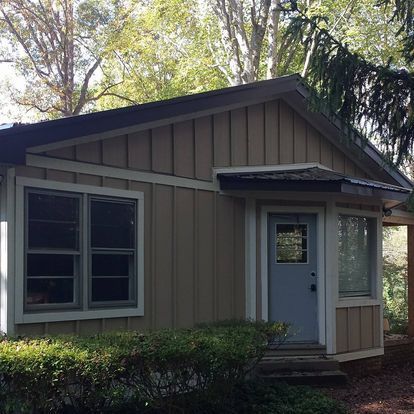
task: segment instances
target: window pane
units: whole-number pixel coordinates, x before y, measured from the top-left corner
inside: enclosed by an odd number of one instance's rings
[[[339,290],[340,296],[354,296],[369,295],[371,291],[370,284],[370,252],[372,236],[371,231],[372,226],[376,221],[365,217],[343,216],[339,216],[339,225],[338,229],[339,241]]]
[[[28,247],[31,249],[41,248],[60,249],[79,250],[79,245],[78,241],[79,237],[79,231],[78,224],[72,224],[41,221],[29,221],[28,236]]]
[[[79,199],[75,197],[71,197],[60,195],[36,193],[31,192],[28,194],[29,214],[29,219],[40,220],[74,222],[78,222],[79,218]]]
[[[73,278],[55,278],[51,279],[39,278],[31,278],[27,280],[27,305],[40,304],[57,304],[70,303],[74,302],[74,282]]]
[[[307,224],[276,224],[276,263],[307,263],[307,232],[308,234]]]
[[[111,301],[125,301],[129,299],[129,278],[110,278],[107,277],[103,278],[92,278],[92,302]]]
[[[73,255],[45,254],[28,254],[27,259],[27,276],[73,276],[74,274],[74,262],[75,258]]]
[[[95,248],[134,248],[135,242],[135,203],[119,203],[108,200],[91,200],[91,246]]]
[[[125,254],[92,254],[92,276],[128,276],[130,272],[129,271],[130,265],[134,256]]]

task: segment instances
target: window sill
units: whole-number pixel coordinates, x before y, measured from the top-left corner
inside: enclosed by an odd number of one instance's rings
[[[348,297],[344,298],[340,298],[337,303],[336,307],[339,308],[357,307],[364,306],[374,306],[381,305],[381,301],[377,299],[366,297]]]
[[[139,306],[137,307],[129,308],[105,309],[81,311],[54,311],[38,313],[25,313],[16,319],[16,324],[37,323],[67,321],[93,319],[123,317],[144,316],[143,306]]]

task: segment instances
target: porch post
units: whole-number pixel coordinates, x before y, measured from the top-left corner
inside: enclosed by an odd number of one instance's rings
[[[408,285],[408,334],[410,337],[414,337],[414,224],[409,224],[411,225],[407,225],[407,255],[408,265],[407,269]]]

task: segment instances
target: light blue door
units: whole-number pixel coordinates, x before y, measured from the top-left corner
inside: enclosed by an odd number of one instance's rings
[[[317,279],[318,275],[317,262],[317,237],[316,214],[270,214],[268,219],[269,277],[269,321],[281,321],[290,323],[292,335],[288,340],[292,342],[318,342],[317,303]]]

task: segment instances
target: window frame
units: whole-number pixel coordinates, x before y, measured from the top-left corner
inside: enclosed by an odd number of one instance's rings
[[[16,323],[32,323],[117,317],[144,316],[144,192],[102,187],[45,180],[34,178],[16,177],[15,197],[16,201],[15,256],[15,317]],[[79,307],[56,305],[43,304],[26,307],[26,242],[27,238],[26,213],[26,191],[66,194],[71,194],[80,197],[80,217],[81,223],[79,239],[81,252],[79,262]],[[89,301],[91,274],[89,270],[89,225],[85,225],[85,219],[82,214],[89,214],[89,200],[93,197],[97,198],[129,201],[133,201],[136,207],[135,214],[136,218],[135,233],[135,256],[134,260],[136,276],[132,284],[133,290],[133,300],[120,303],[109,302],[102,305],[91,307]]]
[[[371,236],[368,236],[371,241],[367,242],[372,245],[368,247],[369,261],[369,293],[365,295],[342,295],[340,291],[339,268],[339,233],[337,233],[337,241],[336,245],[337,253],[337,285],[338,305],[352,304],[355,302],[368,303],[377,303],[378,299],[382,297],[382,289],[378,281],[382,280],[382,266],[381,262],[382,258],[382,243],[378,243],[381,239],[382,223],[380,213],[375,211],[342,208],[337,209],[336,220],[336,225],[338,228],[339,222],[339,217],[343,216],[365,218],[372,221],[372,225],[370,226],[372,230]]]

